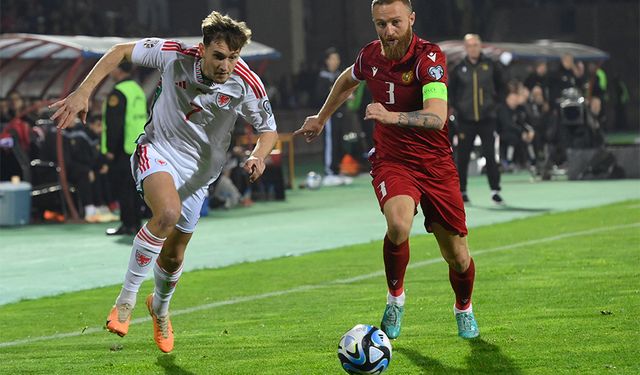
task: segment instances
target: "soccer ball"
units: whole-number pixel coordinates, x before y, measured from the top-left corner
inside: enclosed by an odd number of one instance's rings
[[[318,189],[321,187],[322,180],[322,176],[321,176],[315,172],[312,171],[307,174],[306,178],[305,183],[306,188],[313,190]]]
[[[392,355],[392,349],[390,341],[385,333],[380,329],[370,325],[358,324],[342,336],[338,348],[338,357],[344,370],[350,374],[380,374],[388,368]]]

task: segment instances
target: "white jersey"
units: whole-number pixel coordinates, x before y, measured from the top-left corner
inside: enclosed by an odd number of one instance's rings
[[[201,73],[201,59],[196,46],[189,48],[180,42],[153,38],[147,38],[137,42],[132,52],[132,63],[139,65],[159,69],[161,73],[161,80],[157,88],[149,120],[146,126],[144,135],[139,138],[138,144],[152,144],[155,150],[170,163],[179,174],[185,185],[180,187],[183,192],[192,193],[214,181],[219,175],[226,161],[226,154],[231,140],[231,136],[237,117],[241,116],[259,132],[276,131],[276,124],[263,83],[256,74],[252,72],[244,61],[240,59],[229,79],[223,84],[212,83]]]

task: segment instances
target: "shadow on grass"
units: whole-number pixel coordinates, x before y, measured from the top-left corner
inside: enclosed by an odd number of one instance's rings
[[[398,347],[393,351],[406,357],[427,374],[513,374],[517,375],[523,373],[515,365],[512,360],[503,354],[498,346],[487,342],[480,338],[468,341],[471,349],[471,352],[467,358],[467,368],[457,368],[445,365],[435,359],[428,357],[417,350],[410,348],[404,348]]]
[[[132,245],[133,243],[134,235],[121,235],[123,236],[119,236],[119,237],[115,242],[118,244],[128,245]]]
[[[196,375],[193,372],[186,370],[175,364],[175,356],[172,354],[162,354],[157,357],[157,365],[164,368],[165,374],[176,375]]]

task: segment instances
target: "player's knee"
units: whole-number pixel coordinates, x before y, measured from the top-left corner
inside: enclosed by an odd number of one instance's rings
[[[154,219],[163,231],[169,231],[173,229],[177,223],[180,217],[180,211],[179,207],[165,207],[158,212],[154,212]]]
[[[409,238],[411,227],[411,223],[406,221],[399,218],[391,218],[388,222],[388,236],[391,241],[395,244],[399,244],[405,241]]]
[[[446,260],[452,268],[458,272],[464,272],[468,269],[470,262],[470,257],[467,251],[460,251],[453,256]]]
[[[165,256],[163,259],[163,268],[168,272],[176,272],[181,266],[184,260],[184,254],[180,254],[178,255]]]

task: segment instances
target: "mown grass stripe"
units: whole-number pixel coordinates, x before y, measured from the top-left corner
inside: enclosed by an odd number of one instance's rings
[[[225,300],[178,310],[172,312],[172,316],[176,316],[214,308],[259,300],[263,299],[319,289],[338,284],[348,284],[377,277],[384,277],[384,270],[374,272],[344,279],[339,279],[320,284],[310,285],[305,285],[289,289],[242,297],[233,298]],[[632,228],[640,227],[640,223],[634,223],[630,224],[603,227],[567,233],[526,241],[516,243],[482,250],[472,251],[472,255],[475,256],[519,248],[581,236],[592,235],[604,232]],[[30,337],[23,339],[5,342],[0,342],[0,348],[25,345],[37,342],[61,339],[96,333],[105,330],[101,327],[91,327],[78,332],[74,332],[60,333],[52,335],[35,337]],[[434,264],[445,261],[440,257],[413,263],[408,266],[412,269]],[[132,319],[130,324],[137,324],[150,321],[150,317]]]

